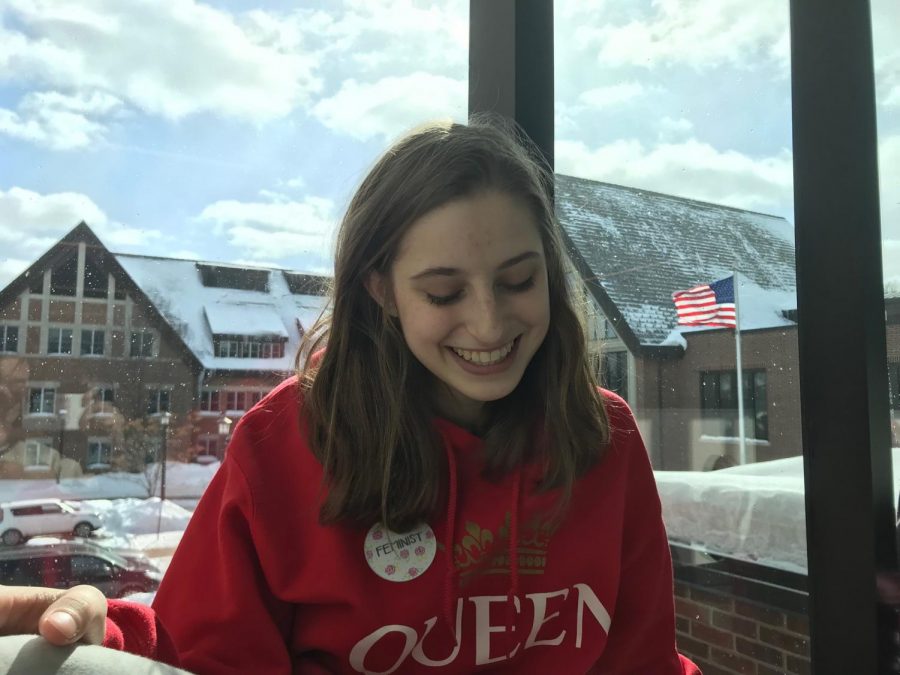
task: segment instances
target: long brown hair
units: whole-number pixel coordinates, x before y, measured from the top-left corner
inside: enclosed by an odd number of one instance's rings
[[[365,284],[374,271],[387,279],[401,241],[411,225],[430,211],[449,202],[493,190],[521,200],[533,211],[542,239],[547,269],[551,317],[548,333],[515,390],[506,398],[487,404],[488,420],[484,435],[485,476],[493,481],[529,460],[539,461],[545,470],[540,489],[562,488],[561,503],[567,500],[575,480],[599,460],[609,439],[608,419],[588,362],[584,329],[571,297],[562,241],[549,196],[552,177],[523,133],[494,117],[471,120],[469,124],[422,127],[399,141],[378,160],[354,195],[339,229],[330,312],[308,332],[297,359],[303,391],[302,411],[313,451],[325,469],[325,493],[319,519],[324,523],[345,522],[366,527],[378,521],[401,533],[441,511],[446,499],[446,455],[432,421],[435,413],[427,395],[433,378],[407,348],[399,323],[370,296]],[[318,359],[305,358],[328,344]]]

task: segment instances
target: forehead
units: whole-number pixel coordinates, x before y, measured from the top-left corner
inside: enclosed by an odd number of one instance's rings
[[[476,270],[483,267],[494,267],[525,250],[543,251],[539,227],[532,211],[523,200],[500,192],[489,192],[453,201],[431,211],[413,223],[403,238],[395,262],[395,269],[414,272],[413,268],[439,265],[467,270]]]

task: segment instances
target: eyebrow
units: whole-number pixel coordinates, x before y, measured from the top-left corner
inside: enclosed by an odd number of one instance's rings
[[[455,276],[461,274],[463,271],[457,268],[445,267],[430,267],[412,276],[410,280],[416,280],[427,277],[438,276]],[[527,251],[505,261],[498,266],[497,270],[503,270],[513,266],[525,260],[541,257],[540,253],[533,251]]]

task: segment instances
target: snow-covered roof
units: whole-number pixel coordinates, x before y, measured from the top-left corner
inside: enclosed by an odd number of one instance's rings
[[[586,265],[587,282],[612,302],[642,347],[678,344],[670,333],[677,327],[677,317],[671,297],[672,293],[729,276],[735,270],[739,271],[742,330],[793,325],[781,312],[796,308],[796,293],[793,228],[784,218],[652,192],[556,174],[556,211],[565,232]],[[681,327],[679,333],[705,329]]]
[[[324,307],[327,298],[317,295],[300,295],[291,293],[281,269],[260,267],[255,269],[270,272],[265,290],[243,290],[204,285],[197,261],[122,254],[114,254],[117,261],[182,339],[204,368],[212,370],[265,371],[289,372],[292,368],[302,331],[309,329]],[[219,357],[214,354],[213,334],[225,335],[286,338],[284,356],[280,358],[255,358]]]
[[[203,307],[211,332],[215,335],[229,335],[289,338],[276,306],[272,304],[217,302]]]

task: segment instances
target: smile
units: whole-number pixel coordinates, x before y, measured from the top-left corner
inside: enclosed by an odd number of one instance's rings
[[[480,366],[488,366],[495,365],[503,361],[510,353],[513,349],[519,337],[497,349],[484,351],[482,350],[467,350],[454,347],[449,348],[461,358],[472,364]]]

